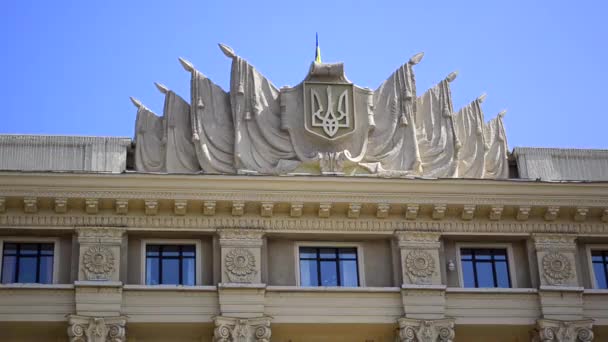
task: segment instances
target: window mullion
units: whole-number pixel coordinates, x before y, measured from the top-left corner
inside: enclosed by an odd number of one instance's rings
[[[496,271],[496,267],[495,252],[494,250],[490,250],[490,260],[492,268],[493,281],[494,287],[498,287],[498,283]]]
[[[15,283],[19,282],[20,261],[21,251],[21,245],[20,244],[16,244],[16,253],[15,257],[16,261],[15,274],[13,278]]]
[[[41,244],[38,244],[37,246],[36,265],[36,283],[38,283],[41,281],[39,280],[40,274],[41,248]]]
[[[159,263],[158,269],[159,279],[158,284],[163,284],[163,247],[161,244],[159,247],[159,253],[158,257]]]
[[[338,286],[342,286],[340,270],[340,265],[339,250],[337,247],[335,250],[336,264],[336,268],[337,274],[336,274]]]
[[[316,254],[317,270],[318,282],[318,286],[320,286],[322,285],[321,272],[321,268],[320,253],[320,249],[318,248],[316,248]]]
[[[478,288],[479,287],[477,269],[477,262],[475,254],[475,250],[471,249],[471,260],[473,268],[474,283],[476,288]]]

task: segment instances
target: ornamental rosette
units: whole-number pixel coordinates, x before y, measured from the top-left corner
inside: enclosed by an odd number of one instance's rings
[[[109,280],[114,271],[114,256],[110,249],[103,246],[92,246],[85,251],[83,255],[83,267],[87,280]]]
[[[572,278],[573,275],[571,263],[567,256],[561,253],[557,252],[551,252],[544,255],[542,259],[542,263],[543,271],[545,278],[550,285],[561,285],[568,279]]]
[[[405,258],[405,263],[406,271],[411,277],[418,278],[427,278],[431,276],[435,271],[435,261],[432,255],[426,251],[420,250],[413,250],[408,253]]]
[[[257,273],[254,255],[249,250],[242,248],[235,248],[228,252],[225,257],[225,265],[228,278],[233,282],[251,282],[253,276]]]

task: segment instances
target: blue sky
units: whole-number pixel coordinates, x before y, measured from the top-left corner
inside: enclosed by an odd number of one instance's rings
[[[227,90],[231,63],[217,48],[217,42],[226,43],[253,64],[278,87],[297,84],[303,79],[314,56],[315,34],[318,30],[324,62],[344,61],[348,78],[358,85],[375,88],[399,66],[417,52],[425,51],[425,58],[415,69],[419,94],[457,69],[461,74],[451,85],[455,110],[485,92],[488,96],[483,108],[487,121],[503,109],[508,109],[505,122],[510,147],[525,146],[607,148],[608,100],[608,2],[602,1],[334,1],[62,1],[3,0],[0,5],[0,94],[1,108],[0,133],[63,134],[75,135],[132,136],[136,110],[127,98],[132,95],[160,114],[163,98],[152,82],[160,82],[189,99],[189,76],[178,63],[177,57],[183,57]]]

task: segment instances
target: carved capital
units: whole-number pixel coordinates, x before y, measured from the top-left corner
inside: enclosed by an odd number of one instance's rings
[[[454,324],[454,319],[425,320],[421,320],[405,318],[400,318],[398,322],[399,324],[399,342],[453,342],[455,337]]]
[[[215,327],[213,341],[216,342],[270,342],[271,336],[271,317],[263,317],[246,319],[242,319],[229,317],[217,316],[214,320]]]
[[[585,320],[568,321],[558,320],[541,319],[537,321],[537,326],[532,341],[535,342],[591,342],[595,338],[592,330],[593,320],[589,319]]]
[[[90,317],[86,316],[70,315],[68,318],[68,324],[69,324],[67,332],[71,342],[126,342],[126,324],[127,320],[126,316],[112,317]]]

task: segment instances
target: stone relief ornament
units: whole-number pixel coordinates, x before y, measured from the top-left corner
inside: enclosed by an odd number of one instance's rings
[[[251,282],[254,276],[257,274],[255,258],[253,254],[249,250],[242,248],[233,248],[225,255],[225,266],[227,275],[231,282],[243,283],[244,282]]]
[[[103,246],[99,245],[90,247],[84,252],[82,261],[83,263],[83,268],[87,280],[110,280],[115,268],[114,263],[114,256],[111,250]]]
[[[419,283],[423,283],[425,279],[433,275],[435,271],[435,261],[432,255],[426,251],[420,250],[412,250],[407,254],[405,258],[405,262],[406,272],[414,282]]]
[[[95,317],[91,317],[71,315],[69,319],[68,335],[70,338],[70,342],[126,342],[126,333],[125,329],[126,321],[126,317],[113,317],[109,318]]]
[[[550,285],[562,285],[567,280],[573,277],[573,273],[571,263],[568,257],[561,253],[553,251],[555,252],[550,252],[544,255],[542,259],[542,263],[543,273],[546,280]]]
[[[192,63],[180,58],[180,63],[191,76],[190,96],[186,101],[162,85],[156,85],[165,96],[163,116],[157,116],[139,101],[132,99],[138,111],[135,130],[135,165],[138,172],[159,172],[281,175],[286,174],[328,175],[340,174],[358,176],[404,177],[408,176],[500,178],[508,178],[507,142],[501,115],[486,124],[481,108],[482,96],[458,112],[452,106],[450,83],[455,80],[457,73],[452,73],[432,88],[418,96],[413,68],[422,61],[423,53],[417,54],[397,69],[376,89],[360,87],[347,80],[343,63],[312,63],[304,80],[295,86],[278,88],[251,64],[226,45],[220,44],[220,50],[231,60],[230,89],[225,91],[197,70]]]

